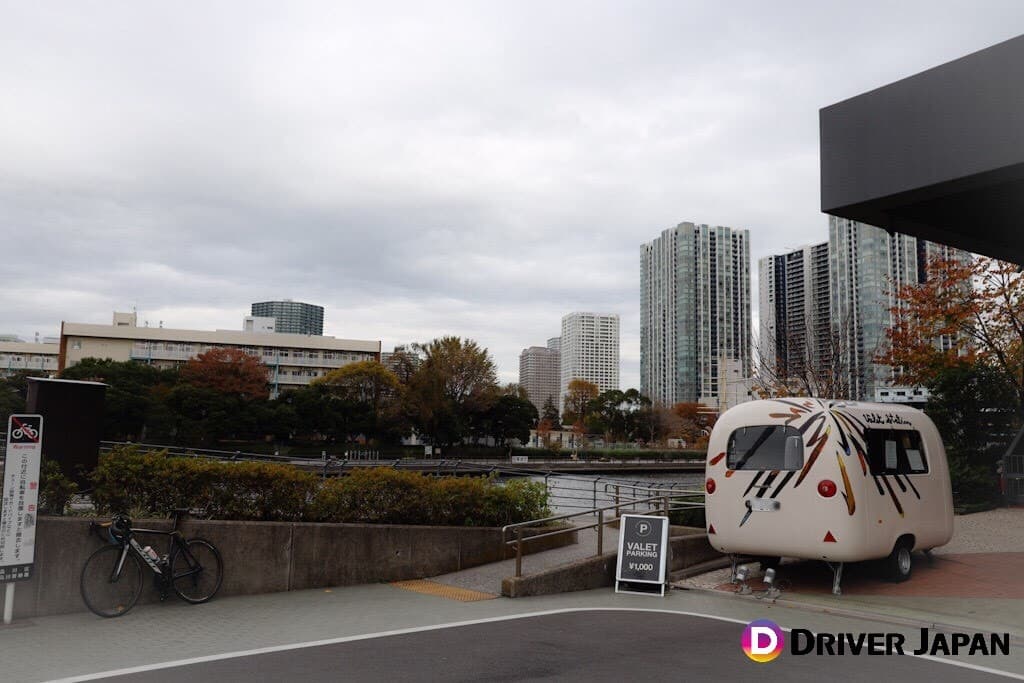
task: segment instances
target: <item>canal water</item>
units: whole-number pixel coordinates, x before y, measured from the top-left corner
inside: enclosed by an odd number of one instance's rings
[[[549,493],[549,505],[554,515],[567,514],[615,504],[617,494],[620,502],[628,498],[644,498],[674,492],[682,493],[689,492],[702,493],[704,474],[700,472],[686,473],[632,474],[624,475],[584,475],[568,474],[530,477],[533,481],[546,482]],[[639,508],[636,512],[647,512]],[[631,512],[627,508],[622,512]]]

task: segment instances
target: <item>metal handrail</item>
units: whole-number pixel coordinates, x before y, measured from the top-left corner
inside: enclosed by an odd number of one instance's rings
[[[522,576],[522,551],[524,542],[590,529],[597,527],[598,540],[596,557],[603,554],[603,529],[605,525],[604,512],[608,510],[616,510],[614,519],[618,519],[618,511],[624,504],[622,500],[617,500],[615,504],[599,507],[584,511],[551,516],[544,518],[502,526],[501,539],[502,557],[506,548],[514,543],[516,548],[515,577]],[[527,537],[523,537],[523,530],[528,527],[560,521],[597,513],[598,521],[590,524],[551,531]],[[667,519],[672,508],[670,501],[672,497],[703,495],[703,492],[692,491],[686,492],[677,492],[673,495],[658,495],[642,499],[629,499],[625,504],[647,504],[652,508],[655,501],[661,503],[661,510]],[[705,503],[698,503],[691,501],[681,501],[675,509],[703,507]],[[507,540],[508,530],[515,530],[515,539]]]

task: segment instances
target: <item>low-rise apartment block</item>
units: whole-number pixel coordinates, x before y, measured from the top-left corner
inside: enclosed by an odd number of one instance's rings
[[[368,360],[380,360],[381,342],[377,340],[353,340],[301,334],[268,333],[226,330],[208,331],[145,327],[138,327],[135,314],[115,313],[113,325],[62,322],[57,370],[62,370],[90,357],[124,361],[136,361],[166,368],[175,367],[200,354],[215,348],[238,348],[259,359],[267,366],[271,395],[276,396],[282,391],[307,385],[313,380],[349,363]]]
[[[36,373],[52,374],[57,372],[58,368],[59,345],[55,343],[29,343],[21,341],[0,341],[0,377],[12,375],[20,371],[30,371]]]

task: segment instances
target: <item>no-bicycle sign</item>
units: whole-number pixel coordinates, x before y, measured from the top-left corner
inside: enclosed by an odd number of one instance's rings
[[[32,572],[37,515],[39,474],[41,459],[42,417],[38,415],[12,415],[9,419],[7,435],[8,439],[4,468],[0,480],[0,583],[29,580]]]

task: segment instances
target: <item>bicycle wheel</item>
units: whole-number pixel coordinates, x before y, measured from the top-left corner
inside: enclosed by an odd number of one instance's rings
[[[176,545],[170,564],[171,580],[173,589],[178,596],[189,603],[198,604],[210,600],[220,588],[223,577],[223,563],[220,553],[210,542],[200,538],[195,538]]]
[[[115,617],[123,615],[133,607],[141,593],[143,582],[142,566],[137,556],[129,549],[121,564],[122,546],[107,545],[98,549],[87,560],[80,575],[80,592],[87,607],[94,613],[102,617]]]

